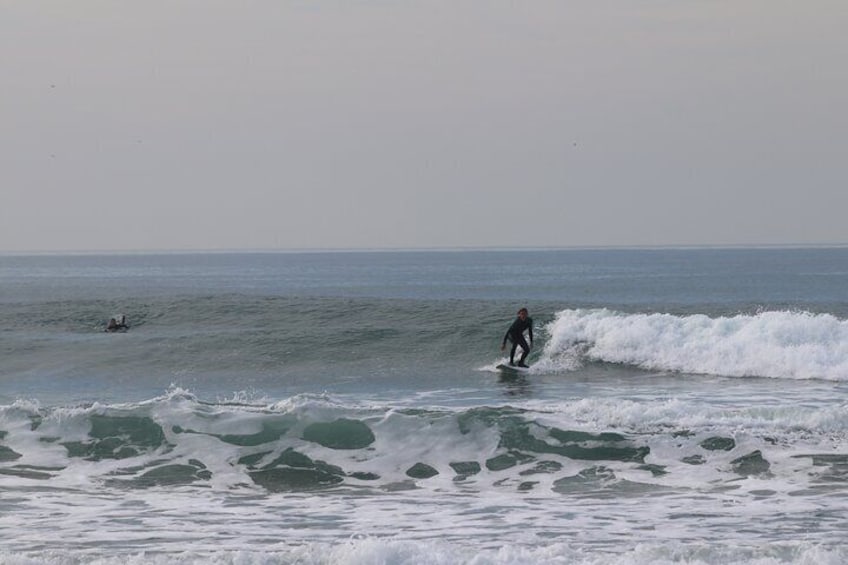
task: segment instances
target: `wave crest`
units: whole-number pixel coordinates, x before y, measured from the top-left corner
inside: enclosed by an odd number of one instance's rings
[[[704,315],[677,316],[670,314],[628,314],[605,309],[574,309],[561,311],[546,328],[551,337],[545,348],[543,362],[551,366],[571,370],[575,364],[583,361],[616,363],[637,366],[644,369],[743,377],[749,376],[796,379],[822,379],[842,381],[848,379],[848,322],[829,314],[816,314],[805,312],[773,311],[727,317],[711,317]]]

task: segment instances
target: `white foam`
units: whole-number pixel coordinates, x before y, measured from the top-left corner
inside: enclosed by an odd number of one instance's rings
[[[715,318],[704,315],[677,316],[669,314],[627,314],[604,309],[562,311],[547,327],[550,338],[543,353],[543,361],[549,369],[572,370],[583,360],[634,365],[645,369],[741,377],[750,376],[799,379],[848,380],[848,322],[827,314],[779,311]]]
[[[544,565],[604,565],[608,564],[633,565],[650,564],[704,565],[712,563],[758,565],[794,564],[801,565],[841,565],[848,557],[846,549],[804,542],[743,547],[729,547],[722,543],[712,545],[704,543],[639,544],[627,551],[619,553],[580,550],[563,543],[554,543],[531,547],[504,544],[493,548],[468,547],[437,541],[419,541],[360,537],[337,543],[308,543],[264,550],[187,551],[162,553],[141,552],[128,555],[93,554],[63,550],[22,553],[0,552],[0,563],[7,565],[67,565],[81,563],[104,565],[179,565],[205,563],[212,565],[254,565],[274,563],[290,563],[348,565],[367,563],[380,563],[386,565],[444,564],[485,565],[522,565],[529,563]]]
[[[345,403],[326,396],[300,396],[270,407],[202,404],[184,392],[137,404],[52,410],[37,430],[30,430],[29,404],[0,410],[8,434],[4,441],[26,456],[20,463],[67,466],[47,482],[12,476],[0,477],[0,482],[27,499],[0,518],[16,555],[0,553],[0,563],[304,563],[468,563],[473,565],[527,563],[829,563],[846,556],[832,547],[788,544],[778,553],[769,544],[788,542],[815,517],[839,504],[828,490],[815,492],[818,474],[829,472],[804,454],[845,453],[846,406],[820,407],[790,404],[763,406],[702,403],[687,397],[662,399],[580,398],[527,402],[516,408],[482,408],[478,415],[451,408],[404,409]],[[486,460],[503,452],[499,422],[509,427],[514,417],[528,423],[528,432],[555,447],[559,441],[546,430],[619,431],[631,444],[652,449],[644,462],[667,470],[657,477],[637,461],[572,460],[556,452],[536,455],[563,465],[557,472],[521,475],[536,464],[533,460],[502,471],[487,468]],[[146,414],[162,426],[169,446],[127,459],[92,461],[68,457],[58,442],[42,443],[38,437],[82,438],[91,414]],[[346,479],[346,487],[315,492],[269,493],[251,483],[240,457],[272,450],[262,461],[269,462],[288,448],[350,472],[378,473],[379,480]],[[213,475],[209,482],[128,490],[114,486],[129,478],[127,468],[148,469],[166,462],[182,463],[199,458]],[[302,428],[311,421],[363,417],[376,436],[365,449],[337,450],[303,439]],[[281,418],[292,425],[282,440],[244,447],[220,440],[223,434],[253,434]],[[614,472],[616,479],[568,492],[557,491],[556,482],[598,465]],[[772,464],[768,476],[742,477],[733,471],[732,460],[757,450]],[[807,542],[830,543],[843,524],[837,519],[822,519],[814,529],[803,531]],[[732,437],[738,447],[731,451],[706,451],[700,442],[712,436]],[[406,472],[417,461],[434,467],[440,475],[415,481]],[[477,461],[480,471],[458,481],[451,462]],[[682,458],[702,454],[707,463],[693,466]],[[68,556],[41,551],[47,548],[68,548]],[[629,494],[624,483],[642,485]],[[756,535],[745,528],[757,523]],[[705,540],[693,549],[692,540]]]

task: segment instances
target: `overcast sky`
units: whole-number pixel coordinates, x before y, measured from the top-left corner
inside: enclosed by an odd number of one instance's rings
[[[445,1],[283,0],[0,0],[0,251],[647,245],[688,245],[848,243],[848,9],[844,0],[449,0]]]

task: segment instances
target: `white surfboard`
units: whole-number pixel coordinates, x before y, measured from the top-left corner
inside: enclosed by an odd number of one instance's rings
[[[506,372],[519,373],[525,373],[529,371],[530,367],[521,367],[517,365],[510,365],[506,363],[502,363],[495,366],[498,370]]]

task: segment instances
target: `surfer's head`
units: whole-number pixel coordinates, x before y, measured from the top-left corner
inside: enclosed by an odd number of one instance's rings
[[[527,308],[521,308],[518,312],[518,316],[524,318],[522,317],[527,317],[529,313],[528,312]]]

